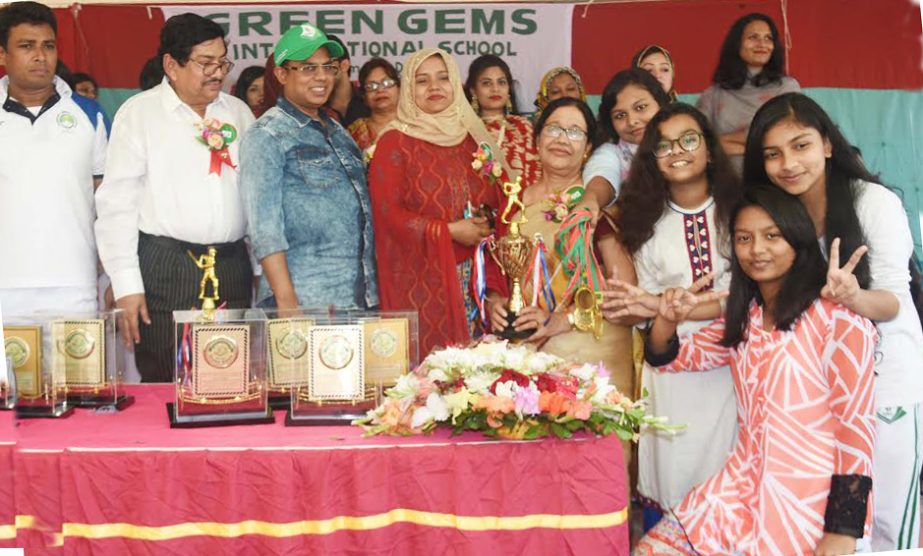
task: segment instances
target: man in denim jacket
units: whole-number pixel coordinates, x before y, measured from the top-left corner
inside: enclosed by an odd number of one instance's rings
[[[265,113],[247,132],[241,145],[241,179],[249,225],[249,236],[266,278],[260,284],[258,300],[259,306],[286,309],[297,307],[318,308],[367,309],[378,305],[377,283],[371,210],[365,172],[360,150],[342,126],[326,114],[322,108],[332,92],[340,66],[335,59],[343,55],[342,47],[330,40],[315,26],[305,23],[289,29],[275,47],[276,76],[284,88],[277,105]]]

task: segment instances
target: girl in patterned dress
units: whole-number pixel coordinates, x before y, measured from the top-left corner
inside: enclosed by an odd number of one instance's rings
[[[870,530],[869,500],[875,432],[873,365],[877,334],[872,323],[844,306],[823,298],[820,291],[854,268],[860,257],[852,257],[844,267],[825,264],[810,218],[797,199],[771,186],[753,187],[732,214],[733,232],[732,276],[725,317],[692,334],[677,336],[677,326],[701,303],[710,302],[722,294],[697,292],[712,277],[706,276],[688,289],[670,288],[663,295],[646,344],[646,359],[661,372],[704,371],[730,364],[737,398],[739,439],[724,468],[691,490],[678,506],[636,545],[633,555],[745,554],[754,556],[835,555],[855,553],[858,540]],[[833,241],[832,251],[838,251],[839,240]]]
[[[877,181],[828,115],[814,100],[800,93],[789,93],[770,100],[758,111],[752,122],[745,158],[746,183],[769,183],[799,198],[814,223],[822,251],[831,252],[833,238],[841,239],[843,260],[860,249],[868,248],[868,257],[862,258],[834,294],[826,288],[822,295],[876,322],[881,336],[876,365],[877,452],[874,459],[875,517],[871,539],[872,550],[885,551],[917,547],[920,529],[919,479],[923,450],[923,334],[911,293],[909,266],[913,265],[914,246],[907,215],[899,197]]]
[[[740,187],[717,138],[703,114],[688,104],[674,103],[663,107],[649,123],[616,207],[618,238],[633,257],[639,287],[645,291],[644,302],[625,307],[636,325],[656,315],[659,294],[669,288],[690,286],[696,279],[713,272],[717,289],[725,289],[729,281],[729,266],[724,247],[728,244],[727,217],[739,198]],[[660,510],[672,507],[694,486],[719,469],[734,445],[736,424],[734,391],[729,369],[725,366],[708,373],[660,374],[645,366],[640,381],[648,391],[652,412],[689,427],[675,436],[654,434],[642,435],[638,448],[638,492],[648,509]],[[718,302],[700,308],[682,327],[682,332],[693,332],[721,316]],[[626,284],[616,281],[612,290],[603,294],[609,301],[603,305],[618,312]],[[607,318],[624,318],[626,314],[607,314]]]

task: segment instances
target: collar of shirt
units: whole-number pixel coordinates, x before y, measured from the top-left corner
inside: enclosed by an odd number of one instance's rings
[[[282,95],[277,101],[277,107],[291,117],[297,121],[300,127],[304,127],[314,122],[321,124],[325,127],[329,126],[333,120],[327,115],[323,109],[318,110],[319,120],[310,117],[295,106]]]
[[[170,83],[167,77],[164,77],[160,85],[160,97],[163,106],[168,113],[178,110],[183,110],[193,115],[198,119],[202,119],[192,108],[179,97]],[[208,109],[214,106],[225,106],[226,102],[224,98],[224,93],[219,93],[219,95],[210,103],[206,109],[206,114]]]
[[[0,81],[0,98],[6,98],[2,106],[3,110],[22,116],[30,120],[33,124],[39,117],[50,109],[63,98],[67,98],[71,96],[72,92],[69,86],[61,79],[54,75],[53,82],[56,91],[46,100],[38,114],[34,115],[30,110],[17,100],[9,96],[9,76],[4,76]]]

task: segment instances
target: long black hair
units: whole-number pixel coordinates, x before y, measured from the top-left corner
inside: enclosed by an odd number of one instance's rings
[[[508,64],[501,58],[495,55],[487,54],[478,57],[470,64],[466,81],[464,85],[464,91],[469,103],[472,99],[473,91],[478,80],[483,72],[492,67],[498,67],[504,74],[507,80],[509,88],[509,97],[512,108],[511,114],[518,115],[519,111],[516,99],[514,87],[514,81]]]
[[[773,308],[775,327],[779,330],[789,330],[802,313],[820,296],[821,290],[826,282],[827,266],[817,241],[812,221],[802,203],[795,197],[767,183],[754,185],[748,189],[743,198],[733,210],[730,223],[732,231],[743,208],[755,206],[765,210],[778,227],[782,236],[795,252],[795,257],[791,267],[784,277]],[[746,332],[749,322],[749,308],[752,301],[764,304],[758,284],[743,271],[735,251],[731,258],[731,284],[725,312],[726,322],[722,345],[733,348],[746,339]]]
[[[595,140],[596,146],[609,142],[618,143],[619,137],[612,123],[611,113],[617,101],[617,96],[627,86],[633,84],[647,90],[658,104],[662,108],[670,104],[671,100],[668,94],[664,92],[662,86],[649,72],[636,67],[620,71],[612,77],[603,90],[597,116],[599,133]]]
[[[747,139],[744,160],[744,184],[772,183],[766,172],[763,154],[763,142],[766,135],[776,124],[787,120],[817,130],[821,136],[831,144],[832,152],[826,163],[826,221],[825,240],[828,251],[833,238],[840,238],[840,265],[844,264],[855,250],[867,243],[856,210],[860,181],[878,182],[878,178],[868,171],[854,148],[846,139],[827,113],[812,99],[801,93],[786,93],[770,100],[759,109],[752,120]],[[854,271],[860,286],[865,290],[869,287],[871,279],[868,257],[863,257]]]
[[[726,239],[730,212],[736,204],[741,193],[738,179],[724,152],[716,133],[702,112],[688,104],[678,102],[664,105],[648,124],[632,164],[629,176],[623,184],[617,203],[618,209],[618,226],[622,243],[630,253],[635,253],[653,236],[655,224],[663,214],[670,196],[670,186],[658,166],[654,151],[662,136],[659,125],[675,116],[684,114],[693,118],[702,130],[705,146],[711,159],[706,168],[706,173],[711,194],[715,201],[715,219],[718,225],[718,239]]]
[[[774,47],[770,59],[760,72],[752,78],[753,84],[758,87],[774,82],[780,81],[785,75],[785,52],[776,25],[770,17],[761,13],[751,13],[738,19],[732,26],[728,32],[721,47],[719,61],[713,75],[712,81],[724,89],[736,90],[743,87],[749,76],[749,71],[747,65],[740,57],[740,49],[743,38],[743,31],[748,24],[754,21],[763,21],[770,27]]]

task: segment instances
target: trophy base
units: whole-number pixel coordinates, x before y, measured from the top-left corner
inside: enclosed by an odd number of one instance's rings
[[[193,428],[214,427],[246,425],[270,424],[276,422],[271,408],[267,408],[266,413],[256,413],[251,415],[243,414],[217,414],[197,415],[195,419],[187,420],[176,420],[173,402],[168,402],[166,405],[170,423],[170,428]]]
[[[101,408],[108,407],[120,411],[134,404],[135,400],[134,396],[120,395],[114,400],[110,397],[102,397],[90,395],[69,395],[67,398],[68,404],[76,407],[93,408]]]
[[[516,330],[513,325],[519,314],[508,311],[506,319],[507,323],[506,327],[495,336],[511,341],[518,341],[526,339],[533,335],[536,332],[537,328],[533,328],[522,330]]]
[[[375,399],[353,403],[349,402],[325,402],[309,408],[304,408],[309,402],[301,403],[297,416],[293,416],[291,411],[286,413],[285,426],[349,426],[355,420],[365,418],[368,411],[376,407]]]
[[[270,394],[268,397],[268,404],[271,408],[276,409],[288,409],[291,404],[291,394],[280,394],[276,395]]]
[[[65,418],[70,416],[74,411],[74,406],[67,406],[63,408],[59,406],[55,407],[45,406],[19,406],[15,408],[15,416],[20,419],[43,418]]]

